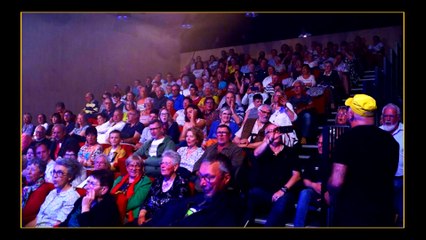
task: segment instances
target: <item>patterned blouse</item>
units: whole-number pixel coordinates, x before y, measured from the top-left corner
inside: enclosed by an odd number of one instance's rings
[[[51,191],[46,197],[45,200],[41,206],[38,215],[37,213],[37,218],[36,227],[54,227],[58,222],[62,222],[66,219],[68,215],[72,210],[75,202],[80,196],[73,186],[72,187],[67,190],[63,192],[58,193],[56,188]]]
[[[172,187],[168,191],[164,192],[162,190],[162,184],[164,177],[156,178],[152,184],[147,197],[143,204],[141,205],[141,209],[147,210],[146,219],[151,218],[155,211],[161,208],[162,205],[168,202],[173,199],[181,198],[189,196],[190,194],[188,182],[178,174],[177,174],[173,182]]]
[[[98,155],[103,153],[103,150],[102,145],[98,144],[92,145],[88,145],[87,143],[81,147],[78,153],[78,161],[83,164],[84,167],[88,168],[92,168],[94,164],[94,160],[96,157]]]
[[[194,166],[195,163],[200,159],[204,152],[204,150],[200,147],[197,148],[197,150],[190,154],[187,154],[188,148],[189,147],[180,147],[177,151],[181,157],[180,167],[186,168],[189,172],[193,172]]]

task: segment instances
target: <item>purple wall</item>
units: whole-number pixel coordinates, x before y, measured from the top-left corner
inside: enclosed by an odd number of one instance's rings
[[[178,33],[172,29],[161,29],[153,25],[132,19],[125,22],[118,21],[115,14],[85,14],[65,13],[61,14],[23,13],[22,18],[22,112],[30,112],[33,116],[33,123],[36,123],[35,117],[37,113],[45,113],[49,118],[54,110],[54,106],[57,101],[64,101],[68,110],[78,113],[84,105],[84,94],[91,90],[99,101],[101,94],[106,90],[110,91],[115,83],[119,83],[123,91],[126,85],[131,85],[135,79],[145,80],[146,76],[161,72],[165,75],[169,71],[177,75],[179,71],[179,40]]]

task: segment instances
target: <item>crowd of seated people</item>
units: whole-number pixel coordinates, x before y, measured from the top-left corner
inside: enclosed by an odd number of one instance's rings
[[[280,52],[272,48],[270,56],[261,51],[258,56],[238,54],[232,49],[223,52],[220,58],[213,56],[204,61],[199,55],[192,65],[185,66],[177,79],[169,72],[165,80],[159,72],[153,78],[148,76],[144,82],[137,80],[122,93],[117,84],[111,92],[104,91],[101,106],[92,92],[86,92],[82,110],[77,113],[75,123],[73,112],[63,107],[52,114],[51,123],[46,123],[45,114],[39,114],[35,126],[28,112],[23,115],[22,133],[28,142],[22,150],[23,158],[22,172],[23,184],[22,207],[24,211],[22,225],[42,227],[113,226],[163,226],[165,210],[177,208],[184,212],[183,216],[169,216],[183,219],[166,225],[171,226],[196,226],[196,221],[185,218],[207,209],[213,215],[212,207],[218,207],[218,214],[231,215],[233,220],[221,222],[211,222],[212,226],[241,226],[252,223],[259,213],[266,215],[266,226],[283,226],[294,219],[297,227],[305,226],[307,204],[321,198],[318,178],[303,172],[304,165],[300,162],[301,145],[317,143],[320,114],[327,115],[337,110],[335,125],[347,125],[346,108],[337,106],[343,97],[347,97],[351,82],[356,81],[355,69],[343,69],[340,63],[369,63],[374,60],[361,59],[366,48],[355,44],[345,44],[341,51],[336,51],[333,43],[323,46],[317,42],[308,48],[298,45],[293,48],[284,43]],[[226,214],[222,212],[232,206],[233,202],[218,204],[214,196],[234,201],[234,197],[228,197],[228,191],[241,193],[238,199],[244,213],[234,217],[239,207]],[[198,206],[184,211],[179,204],[199,194],[194,201]],[[82,165],[84,175],[78,173],[78,163]],[[66,204],[66,208],[60,208],[58,204]],[[72,182],[80,177],[79,184]],[[54,199],[57,194],[64,199]],[[312,196],[302,202],[306,195]],[[316,164],[305,164],[310,168]],[[111,215],[104,214],[106,208]]]

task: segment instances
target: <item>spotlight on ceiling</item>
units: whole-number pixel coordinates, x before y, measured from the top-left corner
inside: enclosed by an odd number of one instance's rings
[[[246,11],[245,16],[249,18],[254,18],[258,16],[258,14],[254,12],[247,12]]]
[[[306,38],[311,36],[313,34],[309,33],[302,33],[297,37],[302,38]]]
[[[182,25],[181,23],[181,28],[186,29],[190,29],[194,26],[192,24],[188,23],[183,23]]]
[[[122,21],[126,21],[130,18],[130,14],[117,14],[116,17],[117,20]]]

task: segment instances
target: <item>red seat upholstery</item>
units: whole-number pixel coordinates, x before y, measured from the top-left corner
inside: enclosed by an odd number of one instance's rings
[[[76,188],[76,191],[79,193],[80,197],[83,196],[87,195],[86,194],[86,189],[82,188]]]
[[[188,184],[189,190],[190,190],[190,194],[191,196],[195,195],[196,191],[195,187],[195,183],[190,181]]]
[[[97,126],[98,124],[97,119],[95,118],[89,118],[87,122],[89,123],[89,125],[93,126]]]
[[[108,143],[102,143],[101,145],[103,150],[104,150],[112,145]]]
[[[135,145],[127,143],[120,143],[120,146],[127,152],[127,156],[130,156],[134,151],[135,153]]]
[[[117,167],[119,171],[119,176],[124,176],[128,173],[127,170],[125,162],[127,158],[127,155],[126,157],[120,158],[116,161],[118,161],[118,165]]]

